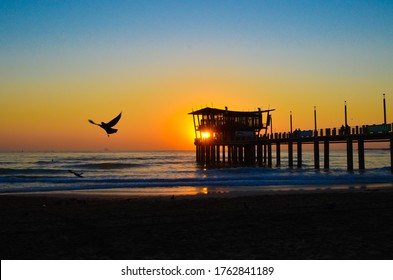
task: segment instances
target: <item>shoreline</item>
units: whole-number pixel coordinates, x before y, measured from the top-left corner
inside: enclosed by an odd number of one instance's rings
[[[389,187],[352,187],[311,191],[295,191],[196,195],[180,196],[132,196],[89,193],[58,193],[12,194],[0,195],[1,240],[0,251],[1,259],[187,259],[372,259],[393,259],[393,224],[393,190],[390,183]]]
[[[318,193],[331,192],[346,192],[369,191],[381,190],[384,191],[393,191],[393,183],[372,183],[370,184],[342,184],[321,186],[306,185],[300,186],[296,185],[264,186],[263,187],[255,186],[219,187],[159,187],[133,188],[117,188],[97,189],[75,190],[54,191],[18,192],[0,193],[0,196],[43,196],[101,198],[136,198],[141,197],[146,198],[173,197],[193,198],[226,197],[233,197],[267,195],[275,195],[297,193],[307,193],[314,192]]]

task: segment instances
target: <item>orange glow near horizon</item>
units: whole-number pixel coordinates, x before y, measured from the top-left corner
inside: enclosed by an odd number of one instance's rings
[[[183,94],[175,91],[167,104],[163,100],[151,101],[149,96],[143,96],[136,98],[120,98],[121,105],[111,102],[95,104],[87,108],[64,101],[55,106],[55,102],[49,103],[42,98],[42,105],[31,102],[16,105],[5,100],[3,109],[0,113],[0,119],[10,120],[1,124],[2,138],[1,151],[60,150],[194,150],[195,133],[192,116],[188,115],[194,106],[188,100],[175,102],[174,97]],[[277,109],[272,113],[273,125],[273,132],[289,132],[289,110],[293,110],[293,128],[302,130],[313,129],[313,106],[306,106],[309,104],[295,103],[289,105],[283,101],[271,100],[271,108]],[[348,122],[350,126],[382,123],[383,119],[382,104],[382,97],[375,96],[374,98],[367,97],[363,98],[365,105],[361,100],[347,101],[348,111]],[[317,106],[317,129],[339,127],[344,123],[344,107],[343,102],[337,101]],[[102,129],[88,123],[88,119],[92,119],[97,122],[108,122],[121,111],[123,112],[122,118],[116,126],[119,131],[109,137]],[[239,104],[221,102],[212,106],[223,109],[226,105],[233,110],[254,110],[252,106],[245,105],[239,96]],[[387,118],[388,124],[392,119],[392,111],[389,106],[391,101],[387,95]],[[207,132],[201,134],[202,139],[208,139],[212,135]],[[86,98],[81,97],[81,103],[89,104]],[[256,99],[255,104],[262,104]]]

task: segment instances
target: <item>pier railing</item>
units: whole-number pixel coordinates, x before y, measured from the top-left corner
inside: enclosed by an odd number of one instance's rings
[[[292,132],[274,133],[261,136],[262,138],[277,139],[286,139],[307,138],[311,138],[327,136],[327,137],[346,136],[354,135],[358,136],[360,135],[367,136],[372,135],[377,137],[383,135],[392,133],[392,124],[379,124],[377,125],[367,125],[351,127],[331,128],[322,129],[318,130],[296,130]]]
[[[354,143],[357,143],[358,159],[358,165],[360,170],[365,170],[365,165],[364,144],[367,142],[388,142],[390,146],[391,169],[393,173],[393,139],[392,124],[376,124],[351,127],[329,128],[317,130],[296,130],[292,132],[286,132],[274,133],[252,137],[236,137],[224,139],[215,138],[201,139],[195,139],[196,151],[196,159],[197,163],[205,165],[216,165],[220,164],[239,165],[257,165],[269,167],[273,167],[273,157],[272,146],[275,146],[275,151],[276,165],[281,165],[281,145],[287,145],[288,157],[288,166],[294,166],[294,146],[296,146],[297,167],[302,167],[303,144],[313,144],[314,156],[314,165],[315,169],[320,169],[320,145],[323,145],[324,156],[323,157],[323,167],[328,170],[329,166],[330,144],[335,143],[346,143],[347,165],[347,170],[354,170],[353,152],[354,154]]]

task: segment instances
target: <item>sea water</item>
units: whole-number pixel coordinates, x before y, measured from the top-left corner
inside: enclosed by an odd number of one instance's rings
[[[27,192],[71,191],[98,191],[102,193],[115,191],[132,194],[169,195],[176,194],[217,193],[234,191],[299,189],[322,188],[337,186],[351,186],[360,187],[365,185],[381,183],[392,185],[393,181],[390,165],[390,151],[382,149],[366,150],[366,171],[357,170],[357,158],[354,152],[354,171],[347,171],[346,160],[346,152],[342,150],[330,151],[330,169],[323,169],[323,152],[320,159],[321,170],[314,169],[314,157],[312,151],[303,150],[303,160],[301,169],[296,167],[296,153],[294,157],[294,167],[289,167],[287,156],[283,150],[281,154],[281,166],[276,166],[273,157],[273,168],[240,166],[236,167],[224,166],[208,167],[197,165],[195,161],[195,151],[157,151],[101,152],[6,152],[0,153],[0,193]],[[83,173],[81,178],[70,172]]]

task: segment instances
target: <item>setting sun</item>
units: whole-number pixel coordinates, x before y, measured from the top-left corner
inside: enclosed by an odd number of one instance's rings
[[[202,140],[206,140],[210,138],[211,137],[211,133],[209,132],[201,132],[201,136]]]

